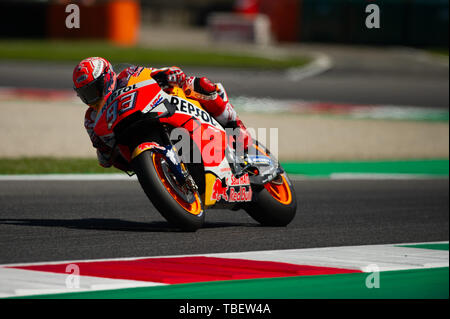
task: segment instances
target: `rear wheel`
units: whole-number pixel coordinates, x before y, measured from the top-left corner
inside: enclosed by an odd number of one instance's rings
[[[259,191],[255,191],[254,195],[256,200],[248,204],[245,209],[250,216],[264,226],[286,226],[292,221],[296,214],[297,204],[295,192],[289,179],[285,174],[282,174],[273,181],[265,184]]]
[[[155,207],[168,222],[177,227],[185,231],[195,231],[203,226],[205,216],[202,203],[198,192],[185,189],[184,185],[180,185],[171,171],[164,155],[156,152],[149,151],[145,151],[133,160],[132,165],[141,186],[147,196]]]

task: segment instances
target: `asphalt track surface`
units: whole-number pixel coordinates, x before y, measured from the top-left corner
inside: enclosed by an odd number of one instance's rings
[[[136,181],[0,181],[0,264],[31,262],[152,256],[193,254],[336,246],[434,241],[443,241],[449,239],[449,179],[432,179],[428,180],[303,180],[294,182],[298,201],[297,217],[286,227],[261,227],[243,211],[211,210],[207,212],[205,227],[194,233],[181,232],[171,227],[152,206]]]
[[[296,99],[340,103],[432,107],[449,109],[449,68],[441,65],[404,58],[380,58],[359,54],[351,57],[337,56],[333,68],[321,74],[298,81],[290,79],[286,71],[248,70],[228,68],[192,67],[182,67],[187,75],[206,76],[214,81],[223,83],[230,96],[243,96],[278,99]],[[55,89],[72,89],[72,71],[76,63],[24,62],[0,61],[0,86]],[[357,62],[363,59],[363,63]]]

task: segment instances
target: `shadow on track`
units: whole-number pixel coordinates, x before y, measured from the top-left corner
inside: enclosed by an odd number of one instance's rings
[[[98,230],[115,231],[142,232],[184,232],[172,226],[168,223],[163,221],[148,222],[150,223],[129,221],[118,219],[87,218],[89,219],[0,219],[0,224],[8,225],[52,227],[63,227],[73,229]],[[257,227],[257,224],[243,223],[211,222],[210,223],[206,222],[202,228],[218,228],[244,226],[247,227]]]

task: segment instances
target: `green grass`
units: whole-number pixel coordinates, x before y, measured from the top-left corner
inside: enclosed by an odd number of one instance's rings
[[[120,47],[107,42],[95,41],[64,41],[60,40],[56,41],[42,40],[0,40],[0,59],[43,61],[54,61],[61,62],[66,61],[75,62],[90,56],[101,56],[107,58],[113,63],[144,63],[148,65],[207,66],[229,67],[246,68],[257,68],[280,69],[301,66],[309,62],[311,59],[304,57],[297,57],[282,59],[273,59],[242,54],[237,54],[212,52],[206,52],[201,50],[181,49],[154,49],[139,47]]]
[[[288,174],[294,174],[311,177],[328,177],[334,173],[358,173],[362,174],[366,173],[381,174],[414,174],[441,177],[449,176],[449,159],[435,159],[433,160],[374,161],[320,162],[282,162],[281,164]],[[120,170],[113,168],[106,169],[100,166],[95,158],[90,159],[74,158],[56,158],[37,157],[33,158],[22,158],[0,159],[0,175],[19,174],[66,174],[89,173],[120,173]]]
[[[433,54],[442,56],[447,57],[449,57],[449,48],[438,48],[434,49],[430,49],[429,52]]]
[[[117,173],[121,171],[114,168],[105,169],[99,165],[97,159],[88,159],[74,158],[70,159],[64,158],[53,158],[38,157],[34,158],[24,158],[4,159],[0,159],[0,174],[58,174],[81,173]]]

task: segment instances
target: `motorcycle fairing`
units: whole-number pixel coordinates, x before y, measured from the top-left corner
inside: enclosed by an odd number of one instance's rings
[[[170,94],[165,93],[148,74],[143,72],[137,77],[131,77],[128,85],[113,92],[97,118],[94,130],[99,137],[112,139],[114,127],[123,119],[136,112],[149,113],[155,113],[158,117],[168,111],[167,103],[175,106],[176,110],[170,117],[163,117],[158,120],[162,123],[169,124],[174,127],[182,127],[186,129],[202,154],[205,171],[205,194],[202,194],[204,204],[207,208],[213,206],[218,202],[226,202],[231,203],[251,201],[252,197],[250,182],[251,178],[247,175],[238,185],[232,169],[225,155],[229,147],[228,138],[224,129],[210,114],[203,109],[198,101],[187,98],[181,88],[174,88]],[[178,156],[169,146],[159,145],[155,143],[144,143],[137,146],[133,152],[126,157],[130,160],[146,150],[152,149],[165,155],[174,153],[176,158],[168,161],[177,178],[182,180],[182,172]],[[214,160],[209,160],[205,150],[220,154],[217,158],[213,156]],[[260,164],[270,163],[268,159],[253,158],[254,162]],[[212,135],[215,142],[208,140]],[[219,137],[216,141],[215,136]]]
[[[113,133],[114,127],[123,119],[134,113],[142,110],[150,104],[161,91],[160,87],[152,78],[117,90],[113,92],[99,113],[94,129],[96,134],[101,137]]]

